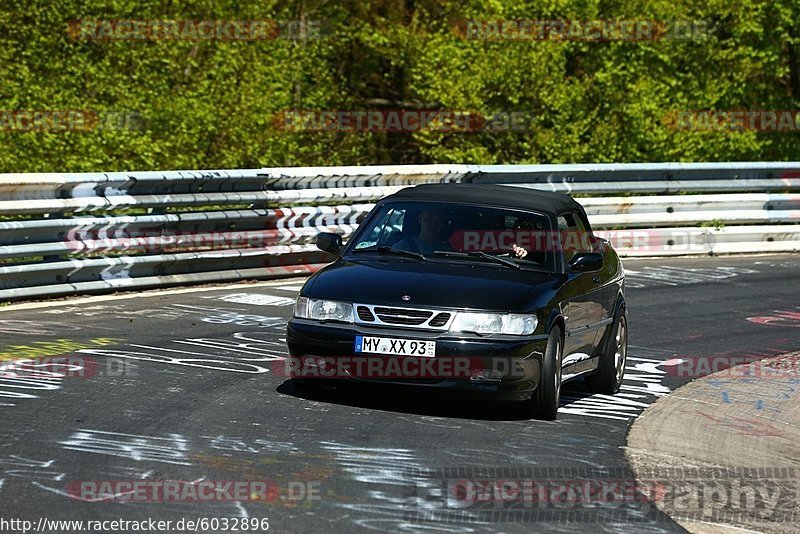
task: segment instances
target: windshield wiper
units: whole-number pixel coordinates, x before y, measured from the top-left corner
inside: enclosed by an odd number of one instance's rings
[[[371,247],[362,249],[358,249],[354,250],[355,253],[364,252],[371,252],[376,251],[381,254],[392,254],[405,256],[420,260],[426,260],[423,254],[415,252],[388,246],[379,246],[377,247]]]
[[[520,265],[508,259],[489,254],[481,251],[471,251],[467,253],[471,256],[475,256],[490,260],[516,269],[521,269]]]
[[[438,250],[433,252],[433,255],[436,255],[448,257],[478,257],[489,260],[493,262],[517,269],[521,269],[520,265],[510,260],[489,254],[481,251],[458,252]]]

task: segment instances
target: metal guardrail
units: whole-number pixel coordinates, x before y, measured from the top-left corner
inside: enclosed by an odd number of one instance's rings
[[[331,259],[311,244],[319,231],[336,231],[348,236],[373,206],[373,202],[404,187],[431,182],[466,182],[497,183],[577,194],[598,233],[609,237],[623,256],[797,251],[800,244],[800,163],[756,163],[552,165],[483,166],[454,165],[291,168],[230,170],[69,174],[0,174],[0,300],[191,283],[309,274]]]

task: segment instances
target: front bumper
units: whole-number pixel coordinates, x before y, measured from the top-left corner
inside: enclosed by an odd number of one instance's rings
[[[479,336],[398,328],[378,328],[294,318],[287,325],[287,343],[290,357],[296,366],[288,376],[321,383],[335,383],[348,382],[401,385],[436,389],[455,394],[474,394],[490,396],[493,400],[518,401],[529,399],[538,385],[542,359],[547,343],[547,334],[522,337],[510,336]],[[436,342],[436,353],[434,357],[392,356],[354,353],[356,335],[416,340],[432,340]],[[313,372],[309,372],[308,361],[325,362]],[[368,360],[380,360],[380,366],[370,367]]]

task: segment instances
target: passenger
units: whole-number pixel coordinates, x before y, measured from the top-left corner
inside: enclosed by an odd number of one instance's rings
[[[518,233],[524,231],[532,232],[533,226],[532,222],[526,219],[518,218],[516,222],[514,230]],[[528,251],[524,248],[514,243],[512,246],[512,254],[519,258],[524,258],[528,255]]]

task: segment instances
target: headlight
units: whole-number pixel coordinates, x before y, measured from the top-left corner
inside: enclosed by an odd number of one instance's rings
[[[329,320],[353,323],[353,307],[351,303],[336,301],[306,298],[308,297],[299,297],[295,303],[294,316],[300,318],[305,318],[319,320]]]
[[[536,315],[478,313],[460,312],[457,313],[450,329],[451,331],[472,332],[483,334],[497,334],[528,335],[533,333],[538,323]]]

